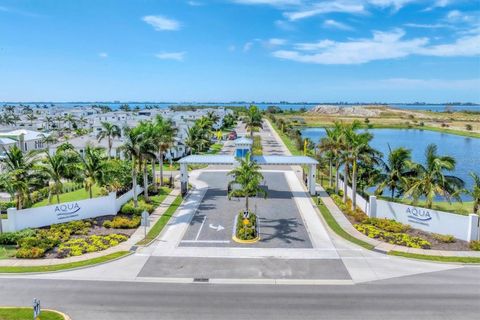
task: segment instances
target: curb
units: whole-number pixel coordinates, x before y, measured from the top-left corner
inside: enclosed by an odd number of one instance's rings
[[[64,320],[71,320],[70,316],[58,310],[48,309],[42,309],[42,311],[46,311],[58,314],[64,318]],[[32,307],[27,307],[23,306],[19,307],[13,306],[1,306],[0,309],[29,309]],[[37,318],[40,319],[40,318],[41,317]]]

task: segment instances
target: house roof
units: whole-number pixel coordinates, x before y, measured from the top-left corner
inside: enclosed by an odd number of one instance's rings
[[[49,134],[47,133],[30,130],[24,129],[19,129],[15,130],[6,132],[2,132],[0,133],[0,137],[4,137],[16,139],[18,140],[18,137],[23,134],[24,136],[24,141],[34,140],[49,136]]]

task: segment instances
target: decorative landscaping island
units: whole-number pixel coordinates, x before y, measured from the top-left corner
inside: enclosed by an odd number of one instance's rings
[[[257,220],[257,216],[251,212],[247,214],[240,212],[237,216],[235,223],[234,233],[232,238],[235,242],[247,244],[251,243],[255,243],[260,240],[259,231]]]
[[[0,319],[11,320],[24,320],[33,318],[33,309],[28,307],[0,307]],[[53,310],[41,310],[41,316],[37,319],[56,320],[61,320],[70,319],[69,317],[60,312]]]

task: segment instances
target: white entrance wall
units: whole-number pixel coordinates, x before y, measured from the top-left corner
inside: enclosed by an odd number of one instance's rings
[[[10,207],[7,211],[8,218],[4,221],[4,232],[13,232],[28,228],[35,228],[49,226],[55,224],[98,217],[108,215],[116,215],[123,204],[133,198],[133,189],[116,199],[116,193],[112,192],[107,196],[88,199],[45,206],[41,207],[18,210]],[[143,193],[143,188],[137,186],[137,194]]]

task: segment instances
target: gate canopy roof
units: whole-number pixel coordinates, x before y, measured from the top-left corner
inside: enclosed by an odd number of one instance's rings
[[[273,155],[271,156],[252,156],[251,159],[256,162],[260,165],[314,165],[318,164],[318,161],[310,157],[304,156],[277,156]],[[233,155],[190,155],[179,160],[178,163],[183,164],[192,164],[233,165],[239,163]]]

